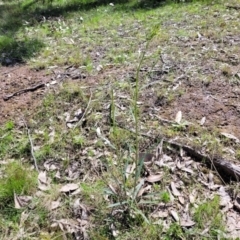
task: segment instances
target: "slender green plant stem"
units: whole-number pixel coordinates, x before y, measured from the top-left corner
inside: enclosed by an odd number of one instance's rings
[[[142,54],[141,55],[137,70],[136,75],[136,84],[134,93],[133,112],[134,116],[135,132],[135,144],[136,150],[135,159],[135,163],[136,169],[134,179],[134,192],[136,191],[136,187],[139,174],[139,172],[141,172],[139,158],[139,109],[137,103],[139,96],[139,91],[140,79],[140,75],[139,77],[141,67],[145,57],[146,51],[146,50],[148,47],[149,42],[148,41],[146,48]],[[135,199],[133,199],[131,200],[135,201]]]

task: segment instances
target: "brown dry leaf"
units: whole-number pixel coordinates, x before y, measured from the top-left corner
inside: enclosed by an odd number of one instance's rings
[[[181,204],[184,205],[185,201],[184,202],[184,197],[180,196],[179,195],[178,199]]]
[[[168,188],[170,187],[166,187],[167,190],[169,194],[170,198],[170,202],[173,202],[174,200],[174,196],[172,194],[170,189]]]
[[[29,214],[24,211],[21,213],[20,222],[20,226],[24,226],[23,225],[29,216]]]
[[[176,197],[181,195],[179,191],[177,189],[174,182],[171,182],[170,184],[172,191],[173,195],[176,196]]]
[[[78,189],[79,187],[79,185],[74,183],[69,183],[71,184],[67,184],[63,186],[60,190],[60,192],[64,192],[65,193],[73,191]]]
[[[206,117],[205,116],[201,119],[200,124],[202,126],[203,126],[206,120]]]
[[[57,171],[55,175],[55,178],[60,179],[61,177],[60,175],[60,171]]]
[[[195,223],[195,222],[189,219],[185,220],[180,220],[180,225],[183,227],[190,227],[196,224]]]
[[[14,198],[15,208],[18,209],[23,208],[21,207],[26,207],[28,204],[29,206],[29,204],[32,199],[32,197],[30,196],[18,196],[14,191]]]
[[[117,193],[114,187],[110,184],[108,184],[109,187],[113,193],[117,195]]]
[[[170,212],[172,216],[176,222],[179,222],[179,217],[176,211],[172,210]]]
[[[189,200],[191,204],[194,204],[196,199],[197,193],[194,189],[191,194],[189,196]]]
[[[179,111],[178,112],[176,115],[175,119],[176,123],[180,124],[180,123],[182,119],[182,113],[183,112]]]
[[[167,218],[169,215],[167,211],[164,211],[160,210],[151,214],[151,217],[156,218]]]
[[[21,203],[16,193],[14,191],[14,205],[16,206],[13,206],[17,209],[21,209],[22,208]]]
[[[193,174],[195,173],[190,169],[185,167],[185,168],[180,169],[188,173]]]
[[[162,178],[162,175],[158,174],[159,175],[150,175],[150,176],[146,178],[146,182],[147,181],[151,183],[159,182]]]
[[[137,196],[139,197],[143,195],[143,193],[148,192],[150,189],[151,191],[151,185],[149,185],[145,187],[142,187],[139,191]]]
[[[230,202],[231,204],[231,199],[230,195],[226,192],[225,187],[221,186],[218,191],[217,193],[220,197],[220,206],[227,206]]]
[[[239,143],[240,141],[238,138],[231,134],[227,133],[221,132],[221,135],[225,136],[225,137],[233,140],[237,143]]]
[[[46,172],[47,171],[41,171],[38,176],[39,183],[40,181],[42,184],[46,184],[47,186],[48,182]]]
[[[214,184],[214,180],[213,182],[214,174],[213,176],[212,172],[209,172],[208,176],[208,180],[209,184],[213,185]]]
[[[40,189],[42,191],[47,191],[51,188],[49,187],[51,186],[43,184],[39,183],[38,185],[38,189]]]
[[[52,201],[51,204],[51,210],[57,209],[60,205],[60,201]]]
[[[126,169],[125,174],[126,179],[128,179],[129,175],[132,174],[136,167],[136,165],[134,162],[133,164],[129,164]]]

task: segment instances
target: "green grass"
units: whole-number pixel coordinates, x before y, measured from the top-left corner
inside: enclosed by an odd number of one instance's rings
[[[214,198],[203,203],[199,205],[194,214],[194,220],[196,221],[197,225],[198,228],[204,230],[207,226],[209,227],[209,231],[212,236],[218,236],[219,232],[224,232],[225,227],[222,218],[223,220],[223,215],[220,210],[220,205],[219,207],[220,200],[219,196],[214,196]]]
[[[3,208],[5,204],[6,206],[10,201],[12,204],[13,200],[14,192],[17,194],[21,194],[23,195],[32,193],[30,192],[34,190],[35,190],[37,181],[36,180],[36,175],[33,170],[32,174],[27,174],[29,170],[21,165],[21,164],[15,161],[6,165],[4,170],[3,173],[3,177],[1,178],[0,185],[0,193],[1,205]]]

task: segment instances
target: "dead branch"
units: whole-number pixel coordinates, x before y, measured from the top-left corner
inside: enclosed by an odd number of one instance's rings
[[[228,5],[225,7],[229,9],[240,10],[240,6],[236,6]]]
[[[41,84],[38,84],[34,86],[20,90],[14,93],[9,95],[3,96],[3,100],[6,101],[7,101],[13,97],[21,94],[26,93],[24,92],[34,91],[45,86],[45,84],[43,83],[39,83]]]
[[[237,165],[223,158],[216,156],[212,158],[205,154],[204,154],[197,150],[189,146],[178,143],[167,139],[166,137],[162,136],[152,136],[148,134],[140,133],[141,136],[146,137],[152,140],[162,139],[164,143],[171,147],[175,149],[180,149],[184,150],[187,154],[197,161],[206,163],[206,164],[214,167],[214,168],[221,177],[222,179],[222,174],[220,173],[223,173],[230,178],[235,180],[238,181],[240,180],[240,166]],[[119,127],[128,131],[132,133],[134,133],[134,131],[118,124],[117,123],[117,127]]]
[[[219,171],[224,172],[228,177],[230,174],[231,178],[232,178],[238,181],[240,178],[240,167],[222,158],[218,157],[213,157],[212,159],[208,156],[188,146],[184,145],[174,142],[166,140],[163,141],[171,146],[171,147],[176,148],[182,148],[187,154],[191,156],[195,159],[199,161],[205,161],[206,164],[212,165]]]

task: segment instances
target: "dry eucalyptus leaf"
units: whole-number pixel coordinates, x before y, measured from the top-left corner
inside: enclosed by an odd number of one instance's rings
[[[193,174],[195,173],[190,169],[185,167],[185,168],[180,169],[188,173]]]
[[[205,116],[201,119],[200,124],[202,126],[203,126],[206,120],[206,117]]]
[[[238,138],[231,134],[227,133],[221,132],[221,135],[225,136],[225,137],[233,140],[237,143],[239,143],[240,141]]]
[[[179,222],[179,217],[176,211],[172,210],[170,212],[172,216],[176,222]]]
[[[42,191],[47,191],[51,188],[49,187],[51,186],[43,184],[39,183],[38,185],[38,189],[40,189]]]
[[[181,204],[184,205],[185,201],[184,202],[184,197],[180,196],[179,195],[178,199]]]
[[[22,207],[21,203],[16,193],[14,191],[14,207],[17,209],[21,209]]]
[[[176,115],[175,119],[176,123],[180,124],[180,123],[182,119],[182,113],[183,112],[179,111],[178,112]]]
[[[169,194],[170,198],[170,202],[173,202],[174,200],[174,196],[172,194],[170,189],[168,188],[170,187],[166,187],[167,190]]]
[[[126,169],[125,172],[125,176],[127,180],[129,176],[129,175],[133,173],[136,167],[136,165],[134,162],[133,164],[129,164]]]
[[[75,190],[79,188],[79,185],[78,184],[70,183],[71,184],[67,184],[60,189],[60,192],[66,192],[64,193],[69,192],[70,192]]]
[[[51,204],[51,210],[57,209],[60,205],[60,202],[58,201],[52,201]]]
[[[151,191],[151,185],[149,185],[145,187],[142,187],[139,191],[137,195],[139,197],[143,195],[143,193],[148,192],[150,189]]]
[[[172,192],[174,196],[180,196],[181,195],[179,191],[177,189],[174,182],[171,182],[170,187],[171,185]]]
[[[24,226],[23,225],[29,216],[29,214],[24,211],[21,213],[20,222],[20,226]]]
[[[180,220],[180,225],[183,227],[190,227],[196,224],[195,223],[195,222],[189,219],[187,220]]]
[[[195,196],[192,194],[189,195],[189,200],[192,205],[195,201]]]
[[[146,181],[153,183],[158,182],[162,179],[162,175],[150,175],[150,176],[146,178]]]
[[[159,211],[158,211],[151,214],[151,217],[156,218],[167,218],[169,215],[167,211],[161,211],[163,210]]]
[[[225,187],[221,186],[218,191],[217,193],[220,197],[220,206],[227,206],[230,202],[231,204],[231,198],[227,192],[226,193]]]
[[[42,172],[44,171],[41,171],[38,176],[38,180],[42,183],[44,184],[48,184],[47,178],[46,171]]]
[[[214,184],[213,177],[214,179],[214,174],[213,176],[212,172],[209,172],[208,177],[209,184]]]

